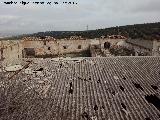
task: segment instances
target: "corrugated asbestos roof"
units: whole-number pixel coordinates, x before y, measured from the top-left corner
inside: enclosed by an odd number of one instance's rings
[[[56,61],[49,59],[34,59],[29,65],[27,69],[30,72],[26,72],[26,67],[18,73],[1,73],[0,100],[0,119],[3,120],[156,120],[160,119],[160,57],[112,57],[110,58],[85,58],[78,61]],[[29,63],[23,62],[24,65]]]

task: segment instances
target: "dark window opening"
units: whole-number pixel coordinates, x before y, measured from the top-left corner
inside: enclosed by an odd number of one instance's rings
[[[145,96],[145,98],[148,102],[152,104],[160,111],[160,99],[155,95],[149,95]]]
[[[35,56],[35,52],[34,48],[24,48],[23,53],[23,57],[34,56]]]
[[[155,90],[159,89],[158,88],[157,86],[151,85],[151,87]]]
[[[141,89],[143,92],[143,89],[140,84],[139,84],[132,82],[137,89]]]
[[[122,91],[124,92],[124,88],[121,86],[119,86]]]
[[[51,50],[50,46],[49,48],[48,46],[48,50]]]
[[[79,44],[78,49],[81,49],[83,47],[80,45]]]
[[[109,49],[111,45],[109,42],[105,42],[104,44],[104,48],[107,49]]]
[[[44,45],[46,45],[46,41],[44,41]]]
[[[63,46],[64,49],[67,49],[67,46]]]

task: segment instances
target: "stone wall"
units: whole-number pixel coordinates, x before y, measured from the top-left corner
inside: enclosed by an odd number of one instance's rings
[[[160,56],[160,40],[154,40],[153,45],[152,55],[155,56]]]
[[[140,51],[141,52],[148,52],[150,56],[160,56],[160,40],[149,40],[135,39],[128,39],[126,42],[130,44],[135,50],[136,52]]]
[[[1,53],[0,51],[1,55],[0,53],[1,59],[2,61],[3,59],[3,63],[4,65],[8,65],[12,63],[13,63],[13,64],[17,62],[17,58],[18,59],[22,58],[22,48],[21,44],[19,40],[13,40],[7,41],[5,40],[0,42],[1,44]]]
[[[84,51],[89,49],[89,43],[90,45],[89,41],[85,40],[36,40],[32,39],[34,40],[24,40],[22,43],[23,48],[34,48],[35,52],[37,56],[40,55],[51,55],[49,54],[53,55],[64,54],[71,53],[75,52],[75,53]]]
[[[61,55],[71,53],[75,53],[82,52],[88,50],[89,50],[90,45],[101,45],[102,48],[104,48],[104,44],[105,42],[109,42],[112,44],[110,45],[115,44],[123,39],[96,39],[80,40],[62,40],[64,39],[59,40],[51,39],[53,38],[48,39],[44,39],[30,38],[25,38],[22,43],[23,48],[34,48],[36,56],[51,55]],[[23,53],[25,57],[25,52],[23,52]]]
[[[11,63],[17,63],[17,59],[20,59],[24,57],[33,57],[42,56],[42,57],[46,55],[56,56],[65,54],[74,53],[78,53],[89,50],[90,46],[93,45],[98,45],[101,47],[99,48],[104,48],[104,43],[106,42],[110,42],[112,46],[113,45],[122,40],[123,39],[109,39],[105,38],[97,39],[90,39],[86,40],[82,39],[78,40],[74,40],[68,39],[70,40],[62,39],[57,39],[57,40],[51,37],[43,39],[34,37],[26,37],[28,38],[24,38],[21,40],[6,40],[0,41],[0,51],[1,49],[0,55],[0,59],[2,59],[2,56],[5,60],[5,65],[9,65]],[[26,56],[27,52],[25,51],[26,49],[33,50],[34,50],[35,54],[35,56]]]
[[[137,39],[127,39],[126,42],[134,45],[137,46],[148,49],[152,50],[153,46],[153,40],[149,40]]]

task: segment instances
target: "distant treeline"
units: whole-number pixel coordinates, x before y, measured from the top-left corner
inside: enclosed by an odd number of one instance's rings
[[[15,36],[10,38],[5,38],[8,39],[21,39],[23,37],[41,37],[50,36],[58,39],[69,38],[71,36],[81,36],[88,39],[98,38],[102,36],[117,35],[122,35],[126,37],[136,39],[134,38],[151,39],[160,39],[160,22],[156,22],[158,23],[153,23],[137,24],[133,25],[119,26],[109,28],[93,30],[83,31],[52,31],[40,32],[32,34],[23,35],[19,36]]]

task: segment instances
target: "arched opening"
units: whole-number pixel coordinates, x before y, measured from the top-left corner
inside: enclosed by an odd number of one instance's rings
[[[107,49],[109,49],[111,45],[110,42],[105,42],[104,44],[104,48]]]

